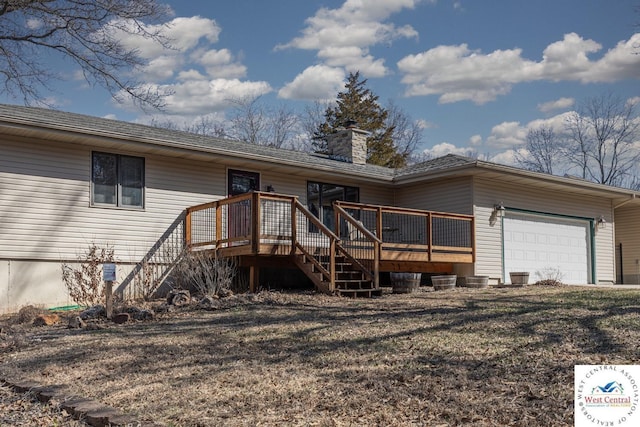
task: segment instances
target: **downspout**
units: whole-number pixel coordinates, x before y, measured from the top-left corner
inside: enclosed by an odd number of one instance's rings
[[[596,227],[594,220],[590,220],[590,244],[591,248],[590,253],[591,251],[591,280],[595,286],[598,282],[596,275],[597,274],[596,267],[596,243],[595,239]]]

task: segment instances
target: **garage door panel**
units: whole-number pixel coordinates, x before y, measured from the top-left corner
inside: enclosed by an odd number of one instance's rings
[[[587,283],[589,275],[589,221],[575,220],[570,221],[553,217],[523,215],[503,218],[504,245],[503,243],[505,274],[508,278],[509,271],[528,271],[533,275],[532,279],[536,280],[535,272],[549,269],[557,269],[563,276],[562,280],[567,283]]]

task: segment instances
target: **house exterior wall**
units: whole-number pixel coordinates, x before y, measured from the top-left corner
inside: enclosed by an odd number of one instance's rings
[[[628,205],[615,210],[616,248],[622,247],[622,257],[618,259],[617,268],[621,268],[617,275],[622,274],[622,284],[640,284],[640,207],[636,206]],[[623,229],[625,232],[618,232]]]
[[[417,209],[464,214],[473,214],[473,207],[471,202],[472,194],[472,181],[470,177],[462,177],[426,183],[413,184],[400,187],[394,190],[394,197],[393,204],[396,206]]]
[[[529,185],[524,192],[521,186],[480,178],[474,178],[474,186],[473,201],[476,220],[476,247],[477,259],[474,274],[504,279],[502,268],[502,229],[500,220],[492,221],[493,205],[502,202],[505,207],[540,213],[592,219],[604,216],[608,224],[604,229],[597,230],[594,236],[595,282],[614,282],[615,276],[613,237],[613,215],[610,201],[603,199],[564,192],[557,193],[549,189],[539,189]],[[537,280],[534,276],[530,280]]]
[[[73,304],[61,280],[61,265],[63,261],[72,263],[94,243],[99,246],[113,246],[118,266],[118,278],[125,277],[159,239],[179,218],[185,208],[225,197],[227,192],[227,166],[217,161],[192,161],[155,155],[142,155],[136,152],[112,151],[101,148],[94,151],[145,157],[145,205],[143,210],[97,207],[90,206],[91,178],[91,147],[64,143],[18,139],[5,137],[1,140],[0,177],[0,312],[15,311],[25,305],[65,306]],[[302,203],[306,203],[307,179],[276,172],[247,168],[261,174],[261,190],[271,184],[278,193],[298,195]],[[361,202],[390,204],[392,191],[373,185],[362,185],[336,176],[335,180],[320,181],[360,187]]]
[[[432,211],[456,213],[469,215],[473,213],[472,196],[472,179],[469,177],[459,177],[425,183],[406,185],[399,188],[394,191],[394,200],[393,204],[396,206],[417,209]],[[474,264],[454,264],[452,273],[460,277],[474,275]]]
[[[389,205],[393,204],[393,191],[390,187],[365,183],[359,183],[353,180],[347,180],[339,176],[324,179],[299,177],[267,171],[260,174],[261,188],[265,192],[267,185],[272,185],[277,193],[288,195],[297,195],[301,203],[306,206],[307,190],[307,183],[310,181],[347,186],[358,187],[360,194],[360,202],[371,204]]]
[[[54,261],[75,259],[79,252],[93,241],[101,245],[108,243],[115,247],[118,258],[124,262],[136,262],[187,206],[205,202],[223,196],[226,181],[224,167],[165,158],[147,156],[145,160],[145,206],[144,210],[90,207],[91,148],[53,143],[3,141],[0,163],[0,201],[5,232],[1,233],[0,259],[32,259]],[[138,154],[117,152],[117,154]]]
[[[225,166],[201,162],[188,162],[179,159],[145,155],[145,206],[143,210],[90,207],[91,148],[72,144],[11,139],[3,139],[0,160],[0,218],[2,225],[0,231],[0,312],[14,311],[26,304],[55,306],[71,304],[61,278],[61,261],[74,261],[93,243],[99,246],[111,245],[114,249],[117,262],[125,269],[140,261],[157,240],[181,214],[185,207],[223,197],[226,186]],[[118,150],[115,154],[139,155]]]
[[[494,205],[501,202],[508,207],[527,211],[592,219],[604,216],[608,225],[594,234],[594,241],[596,282],[611,282],[615,280],[615,264],[613,234],[614,224],[611,204],[609,200],[563,192],[555,193],[546,189],[538,189],[529,186],[524,192],[521,187],[492,179],[477,177],[461,177],[445,180],[404,186],[394,191],[394,205],[419,209],[470,214],[475,215],[476,249],[476,263],[470,266],[458,265],[454,271],[459,275],[478,275],[489,276],[493,282],[504,281],[503,273],[502,234],[501,221],[492,217]],[[640,238],[640,223],[637,228]]]

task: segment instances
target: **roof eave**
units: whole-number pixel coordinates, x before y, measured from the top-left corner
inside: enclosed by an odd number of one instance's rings
[[[39,123],[28,120],[9,120],[0,119],[0,127],[17,130],[16,134],[27,132],[42,139],[45,132],[48,136],[55,135],[58,141],[88,146],[95,146],[97,142],[116,144],[124,144],[129,148],[150,152],[149,148],[161,149],[162,154],[173,155],[177,152],[239,160],[248,164],[262,164],[266,163],[286,169],[308,170],[311,166],[317,172],[332,174],[338,173],[361,181],[379,183],[392,183],[393,175],[384,176],[361,168],[351,168],[347,170],[319,163],[312,164],[292,159],[285,160],[257,153],[246,153],[212,145],[208,146],[201,146],[164,139],[135,136],[126,133],[106,131],[98,129]],[[77,135],[83,135],[83,139],[78,140]]]

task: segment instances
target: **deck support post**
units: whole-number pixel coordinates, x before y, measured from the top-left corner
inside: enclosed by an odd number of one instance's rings
[[[256,293],[259,286],[259,267],[255,265],[251,265],[249,268],[249,289],[250,293]]]

